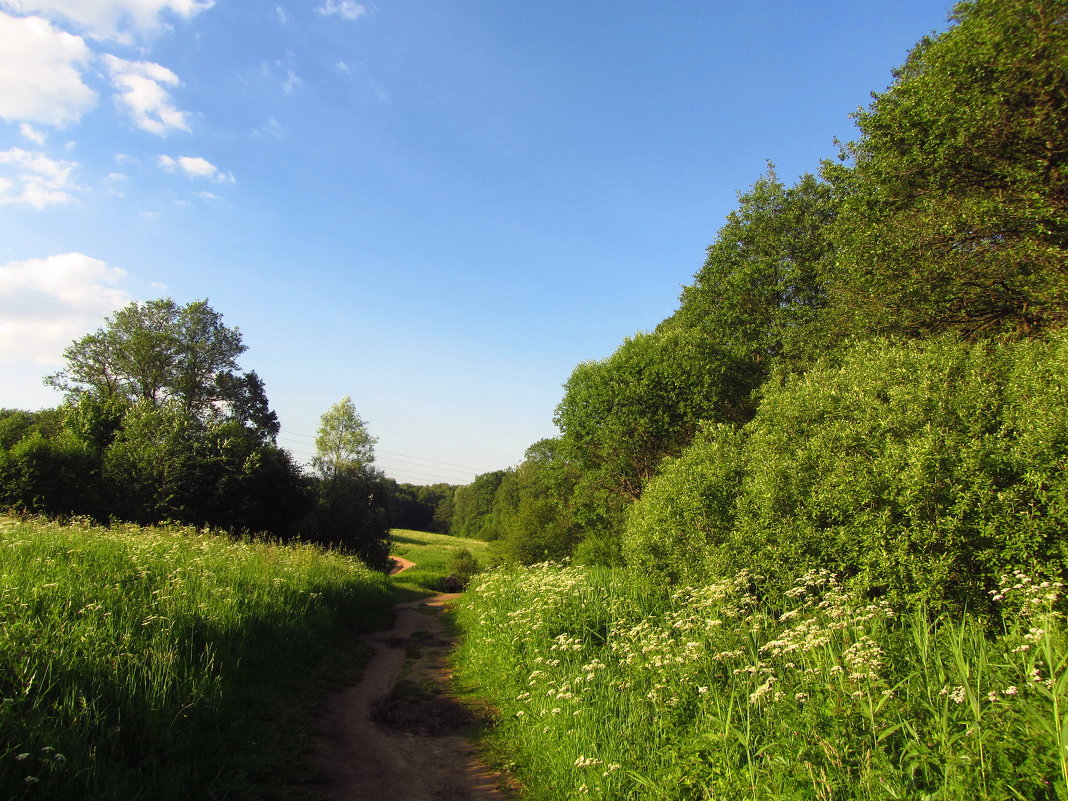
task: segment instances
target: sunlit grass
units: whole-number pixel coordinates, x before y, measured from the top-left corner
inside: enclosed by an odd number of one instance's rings
[[[109,529],[82,522],[64,526],[45,521],[0,517],[0,798],[111,799],[271,798],[299,766],[303,744],[300,727],[308,721],[326,664],[354,660],[352,632],[381,625],[389,618],[389,582],[353,559],[309,546],[283,546],[232,539],[188,528],[116,526]]]
[[[459,603],[458,619],[465,639],[458,661],[461,684],[501,710],[493,744],[504,760],[512,762],[532,799],[888,799],[1065,798],[1068,736],[1068,627],[1056,604],[1061,587],[1019,574],[1002,579],[1003,627],[971,617],[930,619],[923,609],[899,616],[885,604],[861,601],[825,573],[806,574],[784,598],[757,598],[748,575],[714,585],[681,589],[669,598],[650,599],[634,589],[622,572],[544,565],[482,575]]]
[[[439,592],[443,590],[442,581],[448,573],[448,563],[459,551],[467,549],[484,565],[489,557],[489,544],[483,541],[440,534],[401,529],[394,529],[391,533],[391,553],[414,562],[416,566],[395,577],[394,584],[403,593],[424,595],[428,592]]]

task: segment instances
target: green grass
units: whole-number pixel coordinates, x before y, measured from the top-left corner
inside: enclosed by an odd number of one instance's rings
[[[264,799],[306,797],[309,791],[294,782],[307,781],[306,733],[316,702],[330,682],[344,681],[360,662],[352,632],[380,627],[389,621],[392,601],[388,581],[353,559],[308,546],[284,546],[232,539],[188,528],[117,525],[109,529],[82,522],[64,526],[44,521],[0,517],[0,797],[7,799]]]
[[[1017,575],[1004,578],[1001,598],[1004,626],[971,617],[930,619],[921,608],[899,616],[884,604],[861,601],[823,572],[806,575],[784,597],[755,597],[749,575],[715,585],[680,589],[671,596],[649,597],[622,571],[545,565],[487,572],[478,578],[459,602],[457,617],[464,639],[456,664],[462,689],[485,698],[500,714],[490,738],[493,752],[512,767],[533,801],[597,798],[613,801],[656,799],[904,799],[908,800],[1068,799],[1068,622],[1059,607],[1060,585]]]
[[[448,573],[448,563],[455,554],[464,549],[470,551],[483,566],[490,558],[490,544],[483,541],[440,534],[401,529],[394,529],[391,533],[391,553],[414,562],[416,566],[394,577],[393,581],[400,597],[412,597],[443,591],[441,581]]]

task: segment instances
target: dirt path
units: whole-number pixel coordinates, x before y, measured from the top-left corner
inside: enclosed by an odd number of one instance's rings
[[[367,635],[365,639],[376,651],[359,684],[342,690],[330,697],[320,721],[316,765],[328,779],[322,795],[331,801],[486,801],[508,798],[497,789],[499,777],[480,763],[465,733],[471,722],[469,714],[447,691],[448,669],[445,657],[453,642],[443,633],[442,606],[458,595],[445,594],[397,606],[396,624],[390,630]]]
[[[390,575],[395,575],[403,572],[415,566],[415,563],[402,557],[394,556],[391,559],[391,564],[389,572]]]

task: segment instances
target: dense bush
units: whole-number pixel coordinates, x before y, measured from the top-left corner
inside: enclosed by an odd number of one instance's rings
[[[808,569],[825,568],[843,574],[866,593],[981,604],[1001,571],[1017,565],[1059,571],[1068,541],[1068,397],[1063,380],[1068,371],[1068,336],[1061,334],[1046,341],[969,345],[946,340],[906,345],[878,342],[857,345],[838,360],[826,359],[804,374],[767,386],[757,415],[741,435],[715,428],[662,473],[631,515],[627,535],[628,556],[634,566],[672,576],[693,576],[695,572],[669,563],[691,558],[712,575],[728,575],[745,566],[777,588]]]

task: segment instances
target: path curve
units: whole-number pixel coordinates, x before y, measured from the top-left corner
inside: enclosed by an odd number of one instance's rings
[[[396,620],[392,629],[363,636],[375,652],[359,683],[331,695],[319,722],[315,765],[326,778],[323,796],[331,801],[502,801],[508,797],[499,790],[500,775],[490,771],[479,759],[466,734],[471,717],[449,692],[446,655],[454,643],[445,633],[441,615],[444,606],[459,594],[443,594],[396,606]]]
[[[396,556],[392,556],[390,566],[389,575],[396,575],[414,567],[415,567],[415,563],[402,557]]]

